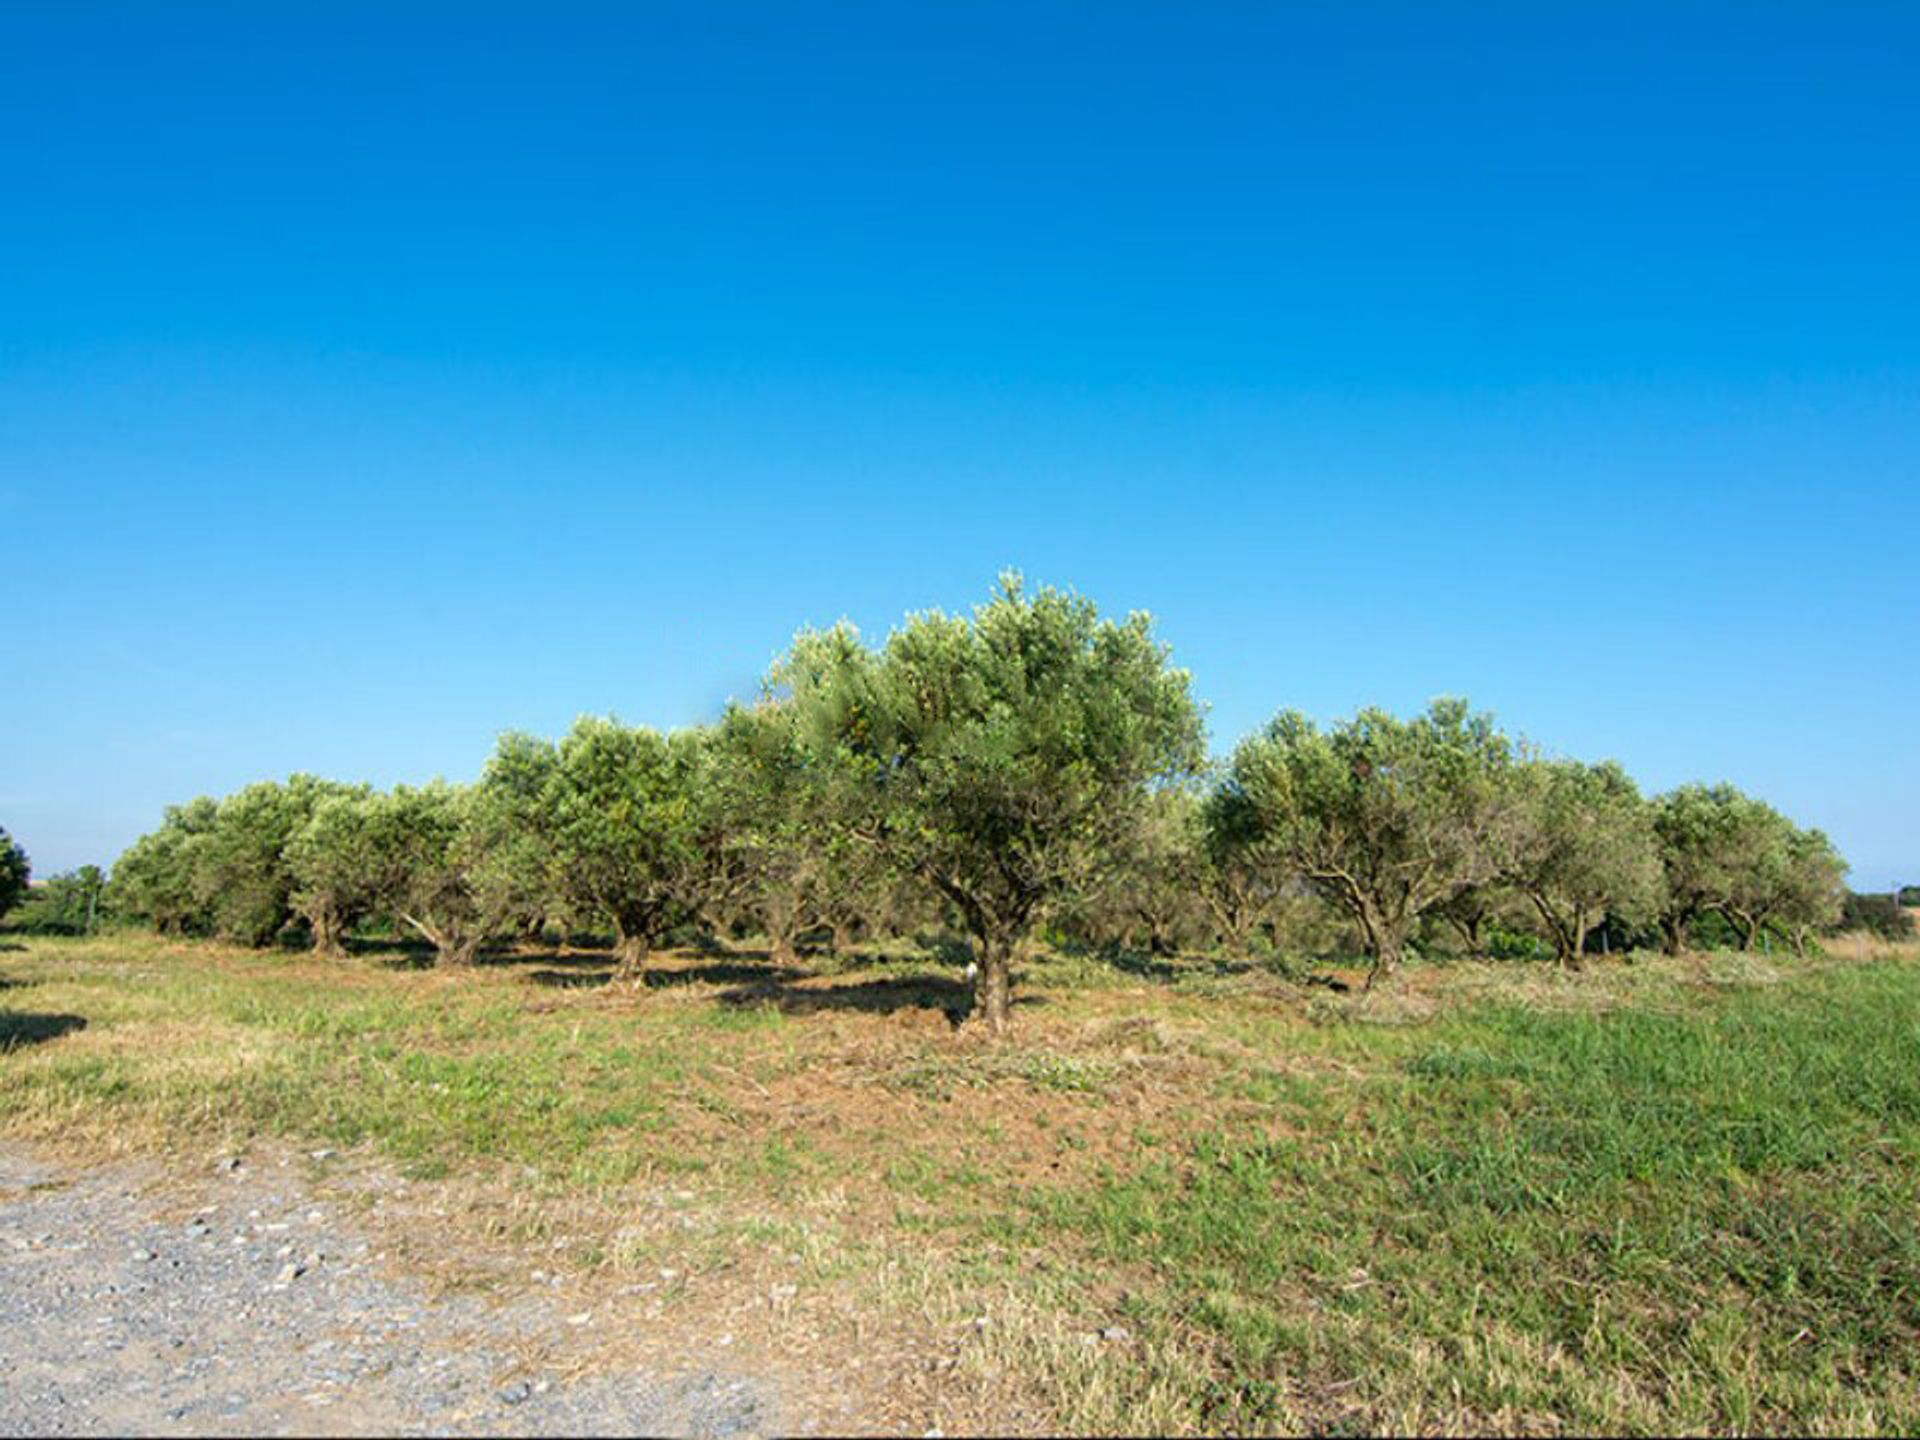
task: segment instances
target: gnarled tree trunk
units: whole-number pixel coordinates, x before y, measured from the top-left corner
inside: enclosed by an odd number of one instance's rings
[[[792,931],[784,925],[769,926],[769,959],[774,965],[784,968],[790,968],[799,965],[800,956],[795,945]]]
[[[1690,926],[1686,919],[1678,916],[1663,916],[1660,921],[1660,926],[1665,942],[1665,953],[1670,956],[1680,956],[1688,947]]]
[[[650,938],[644,931],[628,931],[623,927],[618,931],[616,941],[616,966],[612,983],[625,986],[638,986],[642,984],[651,947]]]
[[[344,927],[337,913],[329,906],[318,906],[309,917],[314,953],[321,958],[335,959],[344,958],[343,932]]]
[[[1392,978],[1399,966],[1409,926],[1395,922],[1371,903],[1361,903],[1353,907],[1361,926],[1372,962],[1364,984],[1364,989],[1371,990],[1379,981]]]
[[[445,928],[433,922],[417,918],[403,912],[398,917],[435,947],[435,967],[446,968],[464,967],[473,963],[480,945],[481,937],[479,933],[469,933],[457,922]]]
[[[997,936],[984,939],[977,947],[978,961],[973,986],[974,1016],[990,1035],[997,1037],[1004,1034],[1011,1005],[1011,963],[1014,944],[1010,937]]]
[[[1480,959],[1484,954],[1484,937],[1485,917],[1480,915],[1468,917],[1448,913],[1444,918],[1460,937],[1470,958]]]

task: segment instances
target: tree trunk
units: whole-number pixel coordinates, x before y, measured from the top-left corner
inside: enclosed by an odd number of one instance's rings
[[[1380,913],[1376,905],[1363,898],[1350,903],[1350,909],[1359,921],[1372,964],[1362,988],[1370,991],[1379,980],[1391,978],[1398,969],[1406,933],[1410,926],[1396,926]]]
[[[800,959],[790,929],[777,925],[769,928],[769,958],[774,965],[784,968],[797,967]]]
[[[835,956],[842,957],[850,955],[857,942],[855,937],[857,926],[851,922],[835,921],[832,925],[832,949]]]
[[[1222,939],[1232,954],[1244,956],[1249,950],[1253,927],[1249,917],[1235,913],[1218,921]]]
[[[1560,960],[1563,967],[1572,971],[1581,971],[1584,967],[1583,950],[1590,923],[1584,915],[1576,911],[1564,930]]]
[[[1397,971],[1401,956],[1401,946],[1399,938],[1383,932],[1376,933],[1371,944],[1373,962],[1362,988],[1371,991],[1378,981],[1391,978]]]
[[[629,933],[622,930],[616,941],[616,967],[612,983],[628,986],[642,985],[650,950],[650,940],[644,932]]]
[[[1476,916],[1469,918],[1450,915],[1444,917],[1461,938],[1467,949],[1469,957],[1477,959],[1482,957],[1484,950],[1482,935],[1485,923],[1484,917]]]
[[[1748,953],[1752,950],[1760,928],[1759,922],[1730,912],[1722,912],[1737,933],[1740,951]]]
[[[1013,947],[1011,940],[1000,938],[982,939],[978,947],[978,967],[974,982],[974,1015],[992,1037],[1004,1035],[1011,1003],[1011,959]]]
[[[337,915],[329,908],[321,908],[311,918],[313,949],[318,958],[337,959],[344,957],[343,928]]]
[[[1665,939],[1665,953],[1670,956],[1679,956],[1687,949],[1690,929],[1686,920],[1676,917],[1663,917],[1659,923]]]
[[[436,965],[442,968],[466,968],[474,962],[479,944],[478,938],[459,938],[444,936],[436,941]]]

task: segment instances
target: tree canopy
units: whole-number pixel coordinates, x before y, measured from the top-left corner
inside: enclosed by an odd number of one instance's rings
[[[1506,773],[1513,764],[1513,745],[1487,715],[1474,713],[1464,701],[1446,699],[1409,721],[1374,708],[1324,729],[1297,712],[1285,712],[1235,750],[1227,783],[1246,811],[1254,842],[1351,916],[1373,961],[1367,984],[1393,973],[1416,923],[1430,909],[1500,874],[1517,808]]]
[[[4,829],[0,827],[0,918],[4,918],[27,894],[31,871],[29,859],[25,851]]]
[[[1186,672],[1173,667],[1142,612],[1117,621],[1100,617],[1093,603],[1051,587],[1030,591],[1009,574],[994,597],[966,617],[930,611],[912,616],[878,651],[865,648],[849,626],[800,634],[772,682],[791,697],[811,764],[841,772],[862,794],[852,821],[900,867],[923,878],[956,907],[977,946],[976,1007],[989,1030],[1004,1028],[1010,1001],[1012,956],[1042,910],[1078,885],[1090,885],[1146,811],[1151,789],[1196,773],[1202,759],[1202,726]]]

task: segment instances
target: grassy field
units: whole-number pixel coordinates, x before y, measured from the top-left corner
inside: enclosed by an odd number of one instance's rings
[[[841,1319],[836,1346],[904,1336],[947,1337],[904,1349],[926,1394],[972,1397],[955,1414],[1038,1426],[1126,1430],[1915,1431],[1920,1407],[1920,952],[1855,948],[1814,961],[1715,955],[1608,962],[1572,976],[1528,964],[1413,968],[1395,991],[1363,996],[1206,959],[1126,970],[1056,955],[1027,963],[1012,1037],[995,1047],[949,1025],[961,993],[951,970],[910,955],[817,973],[775,971],[753,954],[666,956],[642,993],[609,990],[601,954],[508,955],[463,975],[424,970],[407,954],[367,954],[333,967],[306,958],[115,937],[15,942],[0,954],[0,1133],[80,1150],[195,1155],[289,1140],[383,1158],[461,1198],[442,1223],[513,1247],[566,1238],[565,1263],[613,1282],[671,1264],[719,1294],[795,1293]]]

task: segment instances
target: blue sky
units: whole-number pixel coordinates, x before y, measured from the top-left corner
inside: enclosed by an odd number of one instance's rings
[[[1920,879],[1920,8],[1906,5],[952,5],[35,5],[0,8],[0,552],[13,618],[0,667],[0,817],[45,872],[111,856],[173,801],[300,769],[377,782],[474,774],[503,727],[556,732],[583,711],[670,726],[746,693],[796,626],[849,616],[876,637],[909,608],[970,605],[1008,565],[1120,609],[1150,608],[1205,699],[1217,748],[1287,705],[1325,716],[1461,692],[1552,749],[1624,761],[1649,788],[1726,777],[1835,835],[1865,886]]]

